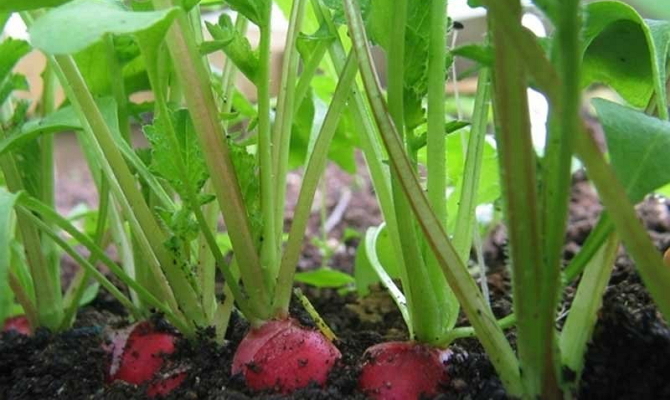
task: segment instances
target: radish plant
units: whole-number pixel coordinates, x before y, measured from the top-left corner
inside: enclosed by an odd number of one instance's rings
[[[463,51],[481,62],[478,96],[483,96],[490,75],[504,214],[509,233],[515,313],[497,323],[466,268],[472,231],[457,229],[449,239],[444,214],[444,181],[432,192],[431,176],[444,174],[444,164],[431,163],[431,132],[435,133],[433,144],[444,141],[443,83],[432,95],[427,89],[428,162],[426,191],[419,182],[413,142],[412,112],[417,110],[412,98],[411,71],[423,68],[436,83],[445,76],[444,62],[428,55],[405,63],[402,58],[421,47],[413,43],[419,31],[410,18],[429,7],[404,0],[388,6],[373,2],[368,15],[354,1],[344,0],[348,26],[370,106],[391,166],[391,182],[385,184],[393,194],[393,208],[383,210],[391,241],[407,240],[415,227],[405,224],[396,240],[393,225],[402,226],[403,210],[411,208],[432,255],[415,239],[414,244],[403,243],[399,266],[405,296],[397,289],[375,255],[375,231],[366,250],[373,265],[393,295],[408,323],[411,338],[441,348],[460,335],[475,333],[484,346],[510,395],[527,398],[560,398],[577,385],[585,350],[617,248],[617,233],[637,263],[644,280],[662,312],[668,317],[669,300],[662,288],[670,286],[670,274],[634,215],[631,203],[669,181],[668,172],[659,170],[650,151],[656,152],[653,143],[667,143],[667,106],[665,94],[668,22],[643,20],[629,7],[617,2],[601,2],[582,7],[579,2],[537,1],[537,5],[553,25],[554,34],[546,47],[521,25],[521,4],[516,0],[471,2],[488,8],[490,43]],[[581,159],[608,209],[582,253],[561,273],[561,261],[573,154]],[[453,324],[439,325],[413,310],[436,303],[427,295],[414,305],[415,287],[432,273],[430,256],[434,258],[474,328],[453,328]],[[608,136],[612,164],[608,165],[586,132],[580,116],[581,89],[592,83],[608,83],[633,105],[658,115],[661,120],[606,102],[594,103]],[[531,141],[527,94],[530,83],[547,97],[550,109],[544,157],[536,155]],[[399,368],[400,363],[383,372],[387,379],[375,379],[363,372],[360,386],[377,398],[403,398],[408,382],[394,378],[393,368]],[[582,280],[563,331],[559,333],[555,327],[556,310],[563,281],[571,281],[583,270]],[[384,96],[370,55],[368,37],[387,48],[389,85]],[[500,328],[513,320],[517,327],[517,357],[512,351]],[[373,348],[374,359],[363,366],[376,369],[392,358]],[[422,376],[411,376],[417,380],[412,396],[435,393],[435,386],[422,386]],[[444,15],[444,3],[433,1],[436,10],[423,20],[439,25],[439,15]],[[443,22],[431,41],[444,50],[445,26]],[[635,160],[614,155],[632,150],[650,156]],[[440,339],[420,333],[427,327],[446,331]],[[627,51],[637,51],[641,65],[629,62]],[[610,39],[625,38],[625,47],[613,49]],[[645,127],[646,135],[633,136],[634,124]],[[480,167],[477,157],[467,158],[475,170]],[[390,344],[389,353],[400,359],[396,345]],[[477,174],[464,179],[476,188]],[[471,136],[476,132],[481,121],[474,119]],[[436,298],[445,291],[440,286],[431,293]],[[631,76],[645,77],[642,85]],[[438,157],[445,149],[435,146]],[[464,213],[472,213],[466,201]],[[378,187],[386,182],[376,179]]]
[[[166,0],[123,3],[113,0],[74,0],[44,11],[36,8],[58,4],[43,2],[10,2],[4,9],[18,11],[29,29],[31,45],[46,55],[49,67],[65,93],[68,102],[39,121],[12,125],[3,149],[6,155],[62,129],[75,129],[100,194],[99,231],[109,235],[120,253],[121,268],[104,253],[105,243],[78,229],[54,210],[52,204],[20,186],[10,187],[7,210],[13,205],[17,216],[26,220],[18,225],[46,238],[74,257],[86,270],[85,282],[92,275],[140,320],[156,309],[184,335],[191,338],[199,328],[215,325],[219,339],[223,339],[233,303],[252,325],[248,336],[239,348],[233,372],[242,374],[253,389],[288,392],[313,382],[323,385],[329,370],[341,356],[338,350],[318,332],[299,325],[288,313],[295,271],[316,187],[329,157],[329,148],[350,94],[357,70],[354,56],[342,56],[343,68],[325,106],[325,117],[313,124],[313,116],[302,112],[313,103],[311,84],[324,53],[308,47],[299,53],[300,41],[320,44],[328,38],[300,34],[306,1],[292,2],[282,75],[275,107],[271,108],[270,71],[271,1],[229,1],[229,5],[238,12],[234,23],[227,14],[206,27],[214,40],[204,40],[197,3]],[[134,338],[155,335],[162,351],[170,354],[174,338],[149,331],[153,326],[140,324],[143,333],[129,332],[126,340],[113,345],[111,380],[136,376],[131,353],[152,360],[152,346],[144,356],[133,349]],[[142,128],[151,146],[150,150],[135,150],[130,142],[132,116],[139,111],[129,100],[130,93],[150,89],[154,99],[143,109],[152,112],[152,122]],[[306,168],[287,241],[283,237],[287,170],[297,161]],[[221,213],[233,248],[233,261],[226,261],[214,234]],[[242,96],[232,83],[240,72],[256,86],[257,108]],[[128,297],[93,267],[98,261],[106,265],[130,289]],[[229,60],[219,75],[206,60],[206,54],[223,51]],[[217,267],[226,280],[225,299],[218,303],[214,279]],[[261,32],[258,48],[253,51],[244,34],[251,23]],[[92,253],[87,261],[60,234],[64,232]],[[38,295],[36,300],[17,294],[25,309],[45,309]],[[233,126],[243,122],[252,137],[237,138]],[[304,355],[279,369],[273,366],[290,354]],[[296,150],[293,141],[309,139],[309,147]],[[155,378],[161,367],[147,369],[146,378]],[[50,289],[57,280],[40,279]],[[300,371],[303,377],[297,386],[293,376]],[[299,71],[299,61],[314,67]],[[340,150],[336,157],[353,151],[351,147]],[[70,324],[46,325],[61,330]],[[293,344],[287,347],[281,337]]]

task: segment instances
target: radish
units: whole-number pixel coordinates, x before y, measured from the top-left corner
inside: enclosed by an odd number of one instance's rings
[[[8,332],[13,331],[19,334],[26,335],[31,335],[32,331],[30,324],[28,320],[25,315],[20,315],[8,318],[7,318],[4,323],[2,330],[2,332]]]
[[[320,332],[303,327],[295,319],[271,320],[258,328],[252,328],[241,342],[234,356],[232,366],[232,375],[242,374],[248,387],[254,390],[266,390],[271,389],[286,394],[305,387],[313,382],[321,386],[325,384],[328,374],[334,365],[341,357],[339,350],[327,339]]]
[[[399,400],[409,400],[418,399],[422,396],[433,397],[448,383],[449,379],[445,366],[451,355],[451,351],[436,348],[413,342],[388,342],[375,345],[367,349],[364,355],[366,360],[362,367],[359,379],[359,389],[372,399]]]
[[[112,344],[108,349],[111,353],[111,363],[107,378],[108,382],[119,380],[132,384],[139,385],[147,383],[147,396],[152,397],[168,394],[179,386],[186,379],[186,372],[182,370],[167,369],[165,357],[174,353],[177,337],[174,333],[156,330],[153,324],[145,321],[132,325],[126,329],[112,333]]]

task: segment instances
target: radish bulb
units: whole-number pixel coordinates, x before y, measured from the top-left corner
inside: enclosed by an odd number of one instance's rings
[[[292,319],[270,321],[258,328],[252,328],[241,342],[234,356],[232,366],[232,375],[242,374],[248,387],[254,390],[273,390],[286,394],[307,386],[312,382],[322,386],[326,383],[328,374],[334,365],[341,357],[339,350],[327,339],[320,332],[303,327],[296,321]]]
[[[19,334],[26,335],[32,335],[32,330],[29,321],[25,315],[20,315],[8,318],[4,322],[2,332],[9,332],[13,331]]]
[[[112,341],[110,348],[112,359],[107,379],[109,383],[117,380],[136,385],[148,383],[147,392],[149,397],[168,394],[179,386],[186,379],[186,374],[183,370],[179,371],[170,370],[166,364],[165,356],[174,354],[177,337],[174,333],[159,331],[149,322],[145,321],[132,325],[127,329],[118,331],[113,334]]]
[[[388,342],[375,345],[367,349],[364,355],[364,362],[359,379],[359,389],[372,399],[381,400],[411,400],[418,399],[422,396],[435,397],[448,382],[449,378],[445,366],[451,355],[451,351],[439,349],[417,343],[407,342]]]

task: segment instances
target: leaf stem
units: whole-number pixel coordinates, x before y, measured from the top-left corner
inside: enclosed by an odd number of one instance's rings
[[[306,0],[293,0],[286,40],[280,87],[272,135],[274,168],[276,184],[275,195],[275,226],[276,242],[280,243],[284,225],[284,214],[286,190],[286,182],[288,170],[291,135],[296,97],[296,83],[298,74],[299,56],[296,43],[304,15]]]
[[[327,155],[329,147],[338,125],[340,115],[346,105],[357,70],[354,54],[351,53],[343,69],[330,105],[310,157],[307,163],[286,246],[281,262],[273,306],[275,314],[282,315],[287,313],[291,296],[292,284],[296,266],[299,259],[301,247],[309,217],[314,196],[319,180],[325,169],[328,158]]]

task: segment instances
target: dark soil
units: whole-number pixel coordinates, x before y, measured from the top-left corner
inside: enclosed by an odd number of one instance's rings
[[[622,249],[605,294],[603,307],[587,354],[583,382],[576,397],[586,399],[651,399],[670,398],[670,332],[643,286],[633,264]],[[144,389],[120,383],[106,385],[104,373],[108,360],[102,348],[105,325],[119,325],[125,318],[122,309],[102,291],[97,299],[81,312],[75,328],[57,336],[41,330],[31,337],[5,333],[0,336],[0,399],[144,399]],[[342,361],[332,373],[326,389],[315,387],[302,390],[289,397],[296,399],[365,399],[356,389],[358,370],[357,363],[368,346],[384,341],[407,339],[404,324],[391,299],[380,289],[373,289],[370,296],[361,300],[352,294],[341,296],[335,291],[304,288],[317,309],[339,337],[338,346],[344,355]],[[251,393],[239,377],[229,377],[233,352],[248,327],[242,318],[234,315],[225,346],[216,346],[208,332],[200,332],[200,341],[180,341],[176,355],[171,356],[174,363],[188,368],[188,377],[183,386],[168,397],[172,399],[281,399],[279,395]],[[344,227],[351,227],[360,232],[380,220],[368,180],[356,181],[332,166],[332,181],[328,183],[327,215],[332,215],[348,190],[352,195],[328,235],[333,243],[331,256],[323,260],[324,252],[308,240],[301,267],[319,266],[324,262],[334,267],[350,271],[358,238],[345,239]],[[452,378],[439,399],[503,399],[505,393],[487,357],[475,339],[465,339],[454,344],[455,354],[448,368]],[[584,177],[577,176],[574,183],[565,251],[566,262],[576,254],[594,225],[601,208],[594,191]],[[495,313],[499,318],[511,312],[510,282],[506,266],[506,234],[503,226],[494,229],[487,240],[485,254],[488,267],[488,281]],[[664,199],[648,198],[637,208],[660,251],[670,247],[670,207]],[[308,236],[319,235],[320,219],[315,215]],[[293,312],[306,324],[312,323],[298,307]],[[513,344],[516,338],[512,329],[508,335]],[[569,303],[573,288],[568,288],[566,298]],[[95,199],[87,198],[87,202],[94,206]]]

